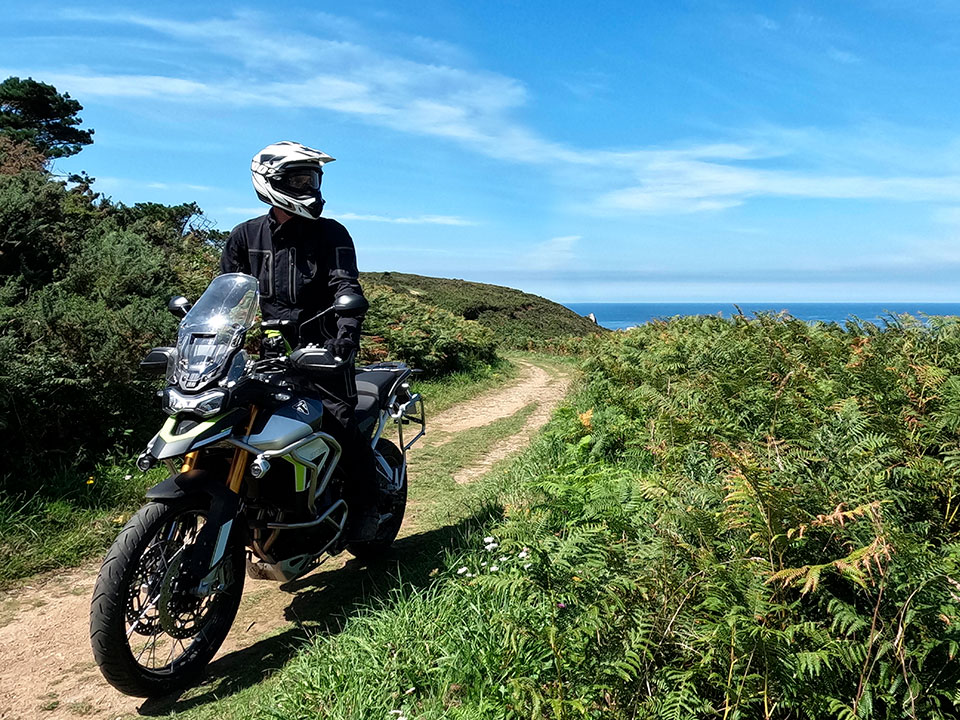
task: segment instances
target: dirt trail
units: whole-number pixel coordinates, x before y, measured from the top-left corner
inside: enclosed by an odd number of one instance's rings
[[[141,699],[125,697],[106,684],[92,658],[88,635],[89,601],[100,563],[40,576],[16,590],[0,594],[0,720],[27,720],[57,718],[118,718],[141,712],[152,714],[163,713],[163,706],[152,707]],[[495,444],[484,458],[455,472],[454,479],[461,483],[475,481],[499,461],[525,446],[563,397],[569,385],[569,375],[555,370],[556,375],[529,361],[519,359],[520,374],[509,386],[488,392],[433,417],[428,416],[428,433],[423,442],[436,447],[447,443],[457,434],[510,416],[534,402],[536,407],[519,432]],[[274,582],[246,579],[241,608],[231,631],[217,657],[226,659],[233,653],[241,664],[243,652],[269,634],[291,624],[303,611],[310,612],[312,599],[297,604],[301,590],[331,595],[333,583],[324,586],[323,575],[332,577],[350,561],[348,553],[329,559],[319,570],[294,583],[293,592],[282,592]],[[416,521],[404,523],[400,538],[429,528],[416,527]],[[411,466],[411,483],[417,482],[415,457]]]

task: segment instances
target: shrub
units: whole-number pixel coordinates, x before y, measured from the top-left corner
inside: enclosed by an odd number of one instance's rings
[[[363,289],[371,304],[363,326],[365,335],[361,360],[372,361],[387,359],[400,359],[433,375],[459,371],[468,371],[478,366],[493,364],[496,360],[496,346],[492,332],[476,323],[464,320],[447,311],[382,286],[367,284]]]

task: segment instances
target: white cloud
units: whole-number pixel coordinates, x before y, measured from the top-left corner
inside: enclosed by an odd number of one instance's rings
[[[473,226],[479,223],[458,216],[435,215],[425,215],[405,217],[392,217],[379,215],[348,213],[338,213],[337,218],[343,220],[401,224],[425,224],[455,226]]]
[[[215,190],[211,186],[189,183],[173,183],[153,181],[146,181],[134,179],[108,176],[96,176],[95,183],[97,190],[108,191],[132,187],[159,190],[186,190],[206,192]]]
[[[828,57],[837,62],[844,64],[858,64],[862,62],[862,58],[852,52],[841,50],[832,46],[828,51]]]
[[[535,270],[555,270],[569,267],[576,260],[575,246],[582,238],[578,235],[555,237],[540,243],[529,252],[526,257],[526,269]]]
[[[329,110],[401,132],[444,139],[490,157],[518,163],[541,165],[556,172],[557,183],[570,183],[569,166],[576,168],[577,188],[588,188],[582,207],[599,214],[668,214],[724,210],[761,197],[864,199],[899,201],[960,201],[960,167],[950,167],[952,152],[941,152],[937,163],[911,165],[909,149],[877,142],[874,156],[852,154],[860,142],[855,132],[832,138],[803,129],[766,128],[735,142],[630,150],[582,148],[551,140],[517,120],[516,112],[530,100],[525,86],[515,78],[433,62],[418,62],[373,44],[348,41],[364,34],[349,22],[323,15],[318,26],[329,30],[325,35],[276,27],[268,15],[242,11],[228,18],[185,22],[134,14],[100,15],[67,10],[73,20],[144,28],[197,49],[196,77],[167,77],[152,75],[107,75],[83,72],[43,73],[45,78],[81,97],[153,98],[165,102]],[[402,223],[470,224],[462,219],[437,216],[401,218],[357,214],[356,220]],[[857,55],[833,47],[828,51],[836,62],[859,62]],[[760,15],[755,20],[767,30],[777,30],[777,22]],[[445,47],[434,53],[454,60],[454,48]],[[429,44],[420,37],[412,54]]]

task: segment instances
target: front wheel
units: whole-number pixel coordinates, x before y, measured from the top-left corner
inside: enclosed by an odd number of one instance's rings
[[[192,496],[168,502],[151,502],[139,510],[124,527],[105,559],[96,582],[91,606],[90,629],[94,657],[108,683],[127,695],[146,697],[167,693],[195,679],[225,639],[238,609],[244,578],[244,551],[235,534],[221,564],[221,569],[212,591],[202,597],[193,593],[184,562],[209,514],[209,500],[204,496]]]
[[[356,557],[363,560],[373,559],[383,554],[392,544],[400,530],[405,511],[407,496],[407,474],[403,455],[397,446],[389,440],[380,438],[376,446],[376,452],[382,456],[394,471],[399,469],[402,474],[399,487],[394,489],[381,486],[379,508],[381,515],[389,514],[389,518],[382,522],[374,540],[363,542],[354,542],[347,545],[347,550]],[[384,479],[380,478],[382,484]]]

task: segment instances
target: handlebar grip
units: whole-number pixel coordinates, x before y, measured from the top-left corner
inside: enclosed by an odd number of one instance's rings
[[[297,348],[289,357],[291,364],[296,368],[307,371],[338,370],[348,366],[354,360],[355,350],[346,358],[337,359],[328,349],[317,347]]]

